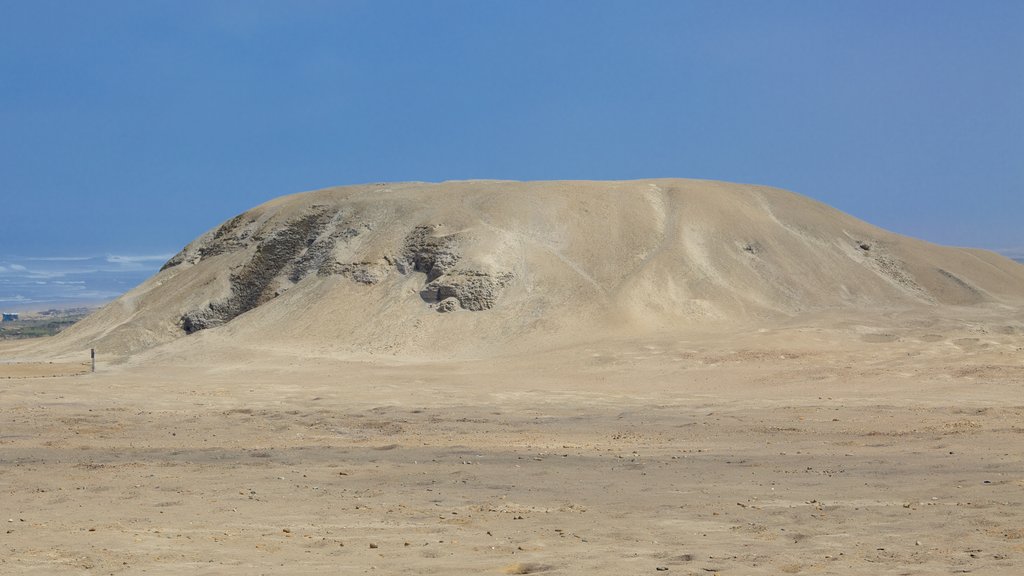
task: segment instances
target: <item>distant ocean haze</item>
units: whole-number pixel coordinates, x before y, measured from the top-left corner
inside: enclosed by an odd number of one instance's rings
[[[122,256],[118,255],[34,257],[0,256],[0,309],[7,311],[30,311],[101,304],[114,299],[138,285],[157,272],[162,265],[172,254]]]

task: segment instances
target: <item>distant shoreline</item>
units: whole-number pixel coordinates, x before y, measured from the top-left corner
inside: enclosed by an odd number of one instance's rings
[[[65,310],[83,308],[87,308],[91,310],[96,310],[102,307],[116,299],[117,297],[99,300],[78,300],[47,301],[16,303],[0,303],[0,311],[22,314],[36,314],[52,310]]]
[[[0,257],[0,311],[24,313],[85,307],[92,309],[101,307],[131,290],[158,272],[160,267],[169,256],[165,254],[134,256],[109,254],[97,256],[61,256],[37,257],[6,255]]]

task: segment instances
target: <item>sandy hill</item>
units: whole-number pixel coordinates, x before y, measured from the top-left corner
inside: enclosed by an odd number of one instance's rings
[[[280,346],[316,353],[392,353],[416,356],[496,353],[605,334],[682,331],[703,325],[756,327],[818,311],[870,311],[951,306],[1019,306],[1024,300],[1024,266],[988,251],[938,246],[887,232],[808,198],[779,189],[696,180],[664,179],[616,182],[527,182],[481,181],[360,185],[327,189],[277,198],[235,217],[193,241],[145,283],[46,344],[52,352],[70,352],[95,347],[108,355],[125,355],[175,341],[175,346],[224,343],[255,348]]]

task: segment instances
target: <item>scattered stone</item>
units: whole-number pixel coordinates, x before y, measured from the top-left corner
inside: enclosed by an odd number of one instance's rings
[[[516,563],[503,568],[501,571],[506,574],[530,574],[544,572],[552,570],[552,567],[547,565],[535,563]]]

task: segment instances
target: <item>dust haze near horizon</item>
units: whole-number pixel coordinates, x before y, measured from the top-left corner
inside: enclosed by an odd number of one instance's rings
[[[692,177],[777,186],[808,195],[883,228],[944,244],[1007,250],[1024,248],[1019,219],[1024,210],[1024,112],[1022,4],[1018,2],[644,2],[409,3],[405,2],[39,2],[0,2],[0,192],[4,217],[0,238],[2,253],[19,257],[173,253],[198,234],[267,199],[299,191],[360,182],[492,178],[523,180]]]

